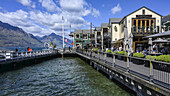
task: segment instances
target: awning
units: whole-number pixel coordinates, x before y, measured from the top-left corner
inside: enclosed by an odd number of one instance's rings
[[[170,42],[170,40],[169,42],[166,38],[165,40],[161,39],[157,39],[152,42],[162,43],[166,43]]]
[[[98,43],[97,43],[94,45],[102,45]]]
[[[152,38],[165,37],[169,38],[170,36],[170,30],[165,32],[164,32],[152,35],[150,35],[142,38]]]

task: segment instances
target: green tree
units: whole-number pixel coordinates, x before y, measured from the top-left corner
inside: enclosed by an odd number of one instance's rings
[[[53,42],[50,42],[50,46],[54,45],[53,44]]]
[[[53,47],[54,50],[56,48],[56,44],[54,44]]]

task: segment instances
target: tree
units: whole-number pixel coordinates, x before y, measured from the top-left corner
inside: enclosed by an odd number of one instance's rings
[[[53,42],[50,42],[50,46],[54,45],[53,44]]]
[[[56,44],[54,44],[53,47],[54,50],[56,48]]]

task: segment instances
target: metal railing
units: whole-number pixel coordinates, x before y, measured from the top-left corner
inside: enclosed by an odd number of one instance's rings
[[[75,50],[79,53],[83,54],[92,58],[103,62],[121,70],[128,72],[134,75],[146,80],[150,82],[152,82],[165,88],[170,89],[170,63],[156,61],[150,60],[148,60],[144,58],[130,57],[125,55],[115,54],[114,54],[103,52],[98,51],[98,52],[86,50]]]
[[[0,53],[2,58],[0,58],[0,60],[12,59],[17,58],[31,57],[36,56],[40,56],[52,54],[55,54],[59,51],[57,50],[41,50],[37,51],[25,52],[2,52]]]
[[[134,26],[133,25],[132,30],[133,33],[137,33],[150,34],[148,33],[152,34],[150,33],[154,34],[152,33],[158,33],[159,32],[156,27],[157,26]]]

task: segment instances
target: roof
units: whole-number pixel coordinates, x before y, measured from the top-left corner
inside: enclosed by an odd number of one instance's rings
[[[110,18],[109,21],[109,23],[118,23],[123,19],[121,18]]]
[[[152,38],[165,37],[170,37],[170,30],[165,32],[152,35],[150,35],[142,38]]]
[[[101,26],[103,28],[107,28],[108,27],[108,23],[102,23]]]
[[[83,29],[81,30],[75,30],[74,33],[83,33],[81,32],[86,33],[90,33],[92,31],[89,29]],[[94,33],[93,29],[92,32],[93,33]]]
[[[150,9],[144,6],[140,8],[127,15],[121,20],[121,21],[128,16],[134,13],[143,8],[145,8],[154,13],[162,17],[163,17],[163,16]]]
[[[101,31],[101,27],[95,27],[96,31]]]

